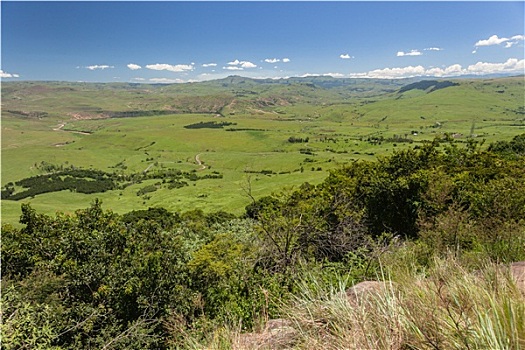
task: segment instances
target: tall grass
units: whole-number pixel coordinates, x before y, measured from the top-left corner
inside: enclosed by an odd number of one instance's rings
[[[372,287],[364,292],[352,294],[348,292],[348,279],[342,279],[338,285],[329,284],[319,278],[315,281],[315,276],[307,276],[299,282],[302,288],[292,301],[284,306],[282,312],[288,323],[285,329],[286,339],[277,331],[260,330],[250,334],[240,334],[238,327],[224,327],[217,329],[199,345],[194,344],[192,348],[223,349],[357,349],[362,350],[411,349],[505,349],[514,350],[525,349],[525,298],[517,288],[508,268],[491,263],[485,263],[481,269],[468,270],[452,257],[435,260],[433,266],[424,273],[408,269],[397,270],[394,281],[379,275],[385,281],[372,283]],[[277,341],[272,341],[272,337],[282,337]],[[292,327],[295,331],[290,333],[287,327]],[[388,271],[391,267],[386,265],[384,271]]]
[[[286,326],[276,330],[261,329],[255,333],[241,334],[239,327],[220,327],[198,343],[193,339],[191,348],[210,349],[368,349],[380,350],[387,349],[525,349],[525,299],[516,286],[508,268],[487,262],[481,269],[470,271],[465,268],[453,257],[435,260],[432,268],[424,273],[411,269],[397,269],[395,279],[379,276],[383,281],[371,283],[372,287],[363,292],[352,294],[348,291],[347,279],[342,279],[338,285],[329,285],[318,276],[306,276],[299,283],[302,287],[292,302],[284,306],[282,311],[286,321]]]
[[[330,292],[315,298],[324,287],[310,284],[311,289],[305,289],[285,311],[299,332],[299,340],[296,346],[301,349],[505,349],[525,349],[525,299],[518,291],[508,269],[487,263],[482,270],[471,272],[466,270],[453,258],[436,261],[433,269],[426,275],[399,276],[399,282],[386,282],[378,284],[377,290],[359,295],[355,298],[348,298],[343,288],[336,292]]]

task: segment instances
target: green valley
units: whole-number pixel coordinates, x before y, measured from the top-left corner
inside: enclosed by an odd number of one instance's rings
[[[2,198],[2,222],[16,223],[20,214],[20,203],[29,203],[43,213],[72,212],[99,198],[110,208],[120,213],[151,207],[161,207],[177,211],[200,209],[207,211],[223,210],[240,215],[251,200],[308,182],[319,183],[327,176],[327,171],[361,159],[368,160],[436,138],[448,137],[460,143],[473,139],[491,142],[509,139],[525,131],[524,77],[485,79],[459,79],[438,81],[350,79],[322,77],[258,80],[233,76],[222,80],[172,85],[68,83],[64,82],[10,82],[2,84],[2,189],[18,194],[28,190],[18,181],[66,169],[101,171],[121,179],[102,191],[80,191],[74,188],[61,187],[24,197]],[[178,178],[167,174],[186,173],[183,186]]]

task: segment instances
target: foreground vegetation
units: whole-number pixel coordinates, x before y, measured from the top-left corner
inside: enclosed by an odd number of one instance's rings
[[[500,265],[525,259],[525,134],[489,145],[485,151],[478,142],[457,143],[452,137],[438,138],[372,161],[359,161],[334,169],[318,186],[306,183],[296,189],[260,198],[253,196],[249,181],[245,190],[251,202],[240,217],[223,211],[208,213],[198,210],[175,213],[159,207],[119,214],[103,208],[100,201],[74,213],[49,216],[38,212],[28,204],[22,204],[21,228],[6,224],[2,226],[2,344],[6,349],[25,348],[68,349],[88,348],[121,349],[234,348],[241,345],[241,333],[259,329],[270,318],[286,317],[297,332],[291,345],[297,348],[458,349],[519,349],[524,347],[524,299]],[[393,280],[383,296],[360,301],[356,304],[341,295],[347,286],[366,279]]]
[[[271,321],[256,333],[243,333],[237,328],[229,326],[220,327],[204,342],[200,342],[187,334],[191,348],[224,349],[381,349],[522,349],[525,344],[525,305],[523,295],[516,289],[515,282],[509,275],[508,269],[489,262],[474,272],[463,267],[459,259],[450,256],[442,259],[437,258],[424,273],[411,270],[401,270],[398,264],[386,261],[383,266],[387,271],[395,270],[395,276],[384,275],[393,278],[379,288],[355,299],[346,295],[347,279],[340,277],[337,285],[328,284],[318,277],[302,277],[303,289],[282,309],[285,319]],[[398,255],[406,252],[402,249],[388,251]]]

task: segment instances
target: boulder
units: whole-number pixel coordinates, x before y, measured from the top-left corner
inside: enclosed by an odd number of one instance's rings
[[[297,338],[297,331],[292,327],[292,323],[290,321],[283,319],[270,319],[267,323],[263,331],[259,332],[247,333],[241,335],[237,342],[233,345],[233,349],[243,350],[247,349],[270,350],[283,350],[292,348]]]
[[[376,295],[382,291],[386,290],[388,288],[388,284],[382,281],[363,281],[346,290],[346,295],[350,302],[354,303],[358,300],[366,299],[368,297],[372,295]]]
[[[511,274],[514,279],[517,286],[523,295],[525,295],[525,261],[519,261],[521,262],[516,262],[511,264],[510,266]]]

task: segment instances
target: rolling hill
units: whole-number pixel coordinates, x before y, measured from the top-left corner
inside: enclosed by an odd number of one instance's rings
[[[462,143],[472,138],[489,142],[509,139],[525,131],[524,76],[487,79],[397,80],[343,79],[315,77],[258,80],[236,76],[218,80],[196,83],[164,85],[115,83],[107,84],[59,82],[7,82],[2,84],[2,184],[4,191],[11,182],[14,193],[24,192],[24,186],[15,184],[21,180],[67,169],[95,170],[130,180],[114,182],[114,188],[99,193],[83,193],[70,189],[41,193],[19,200],[2,200],[2,221],[15,223],[20,213],[20,204],[29,202],[41,212],[70,211],[86,206],[95,198],[101,198],[107,206],[119,212],[155,206],[181,211],[193,209],[220,210],[241,213],[252,197],[256,198],[307,182],[317,183],[323,180],[329,170],[360,159],[373,159],[377,156],[447,135]]]

